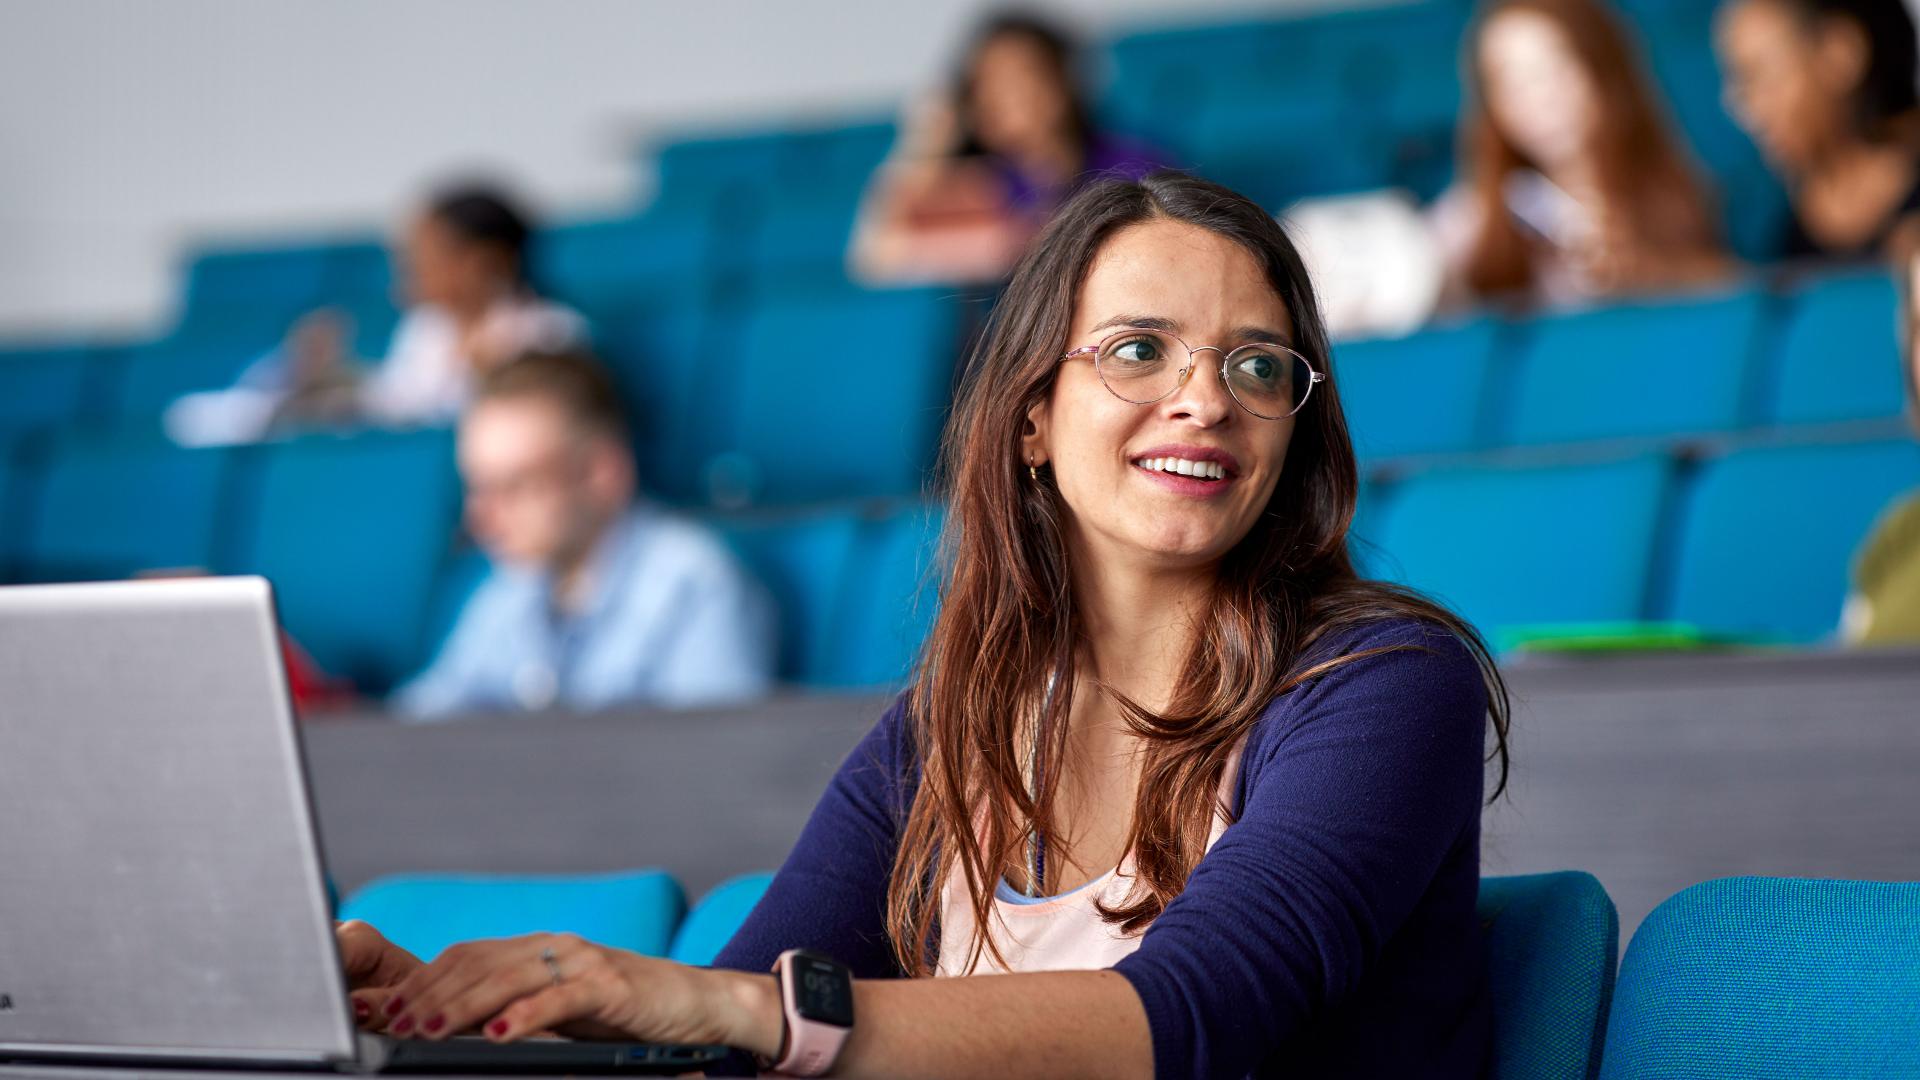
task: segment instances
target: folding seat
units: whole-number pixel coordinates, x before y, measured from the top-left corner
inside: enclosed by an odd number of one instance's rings
[[[227,570],[261,574],[272,580],[283,625],[324,670],[378,693],[421,665],[435,580],[450,551],[458,512],[458,491],[449,432],[433,431],[309,437],[258,447],[257,473],[243,494],[249,514],[236,535]]]
[[[904,684],[938,610],[939,586],[936,564],[937,546],[946,514],[938,503],[915,503],[866,524],[856,542],[852,573],[847,576],[840,621],[834,635],[837,662],[827,674],[834,684],[849,687],[897,687]]]
[[[668,956],[676,962],[698,966],[709,966],[731,939],[764,894],[773,877],[772,873],[763,872],[736,876],[714,887],[693,906],[675,933]]]
[[[1593,464],[1451,467],[1410,475],[1400,480],[1384,506],[1377,540],[1383,550],[1382,567],[1396,579],[1443,601],[1497,643],[1503,631],[1536,624],[1644,620],[1660,516],[1671,476],[1668,459],[1652,454]]]
[[[82,343],[65,343],[23,348],[7,348],[0,352],[0,435],[69,426],[82,419],[96,367],[96,347]]]
[[[1720,1077],[1792,1077],[1798,1080],[1839,1080],[1920,1075],[1920,900],[1920,883],[1740,877],[1707,881],[1687,888],[1660,904],[1637,928],[1621,962],[1602,1057],[1599,1080],[1641,1080]]]
[[[1486,406],[1498,324],[1484,319],[1456,326],[1422,331],[1407,337],[1342,343],[1335,348],[1333,371],[1356,451],[1364,461],[1418,454],[1465,452],[1483,446]]]
[[[172,569],[206,570],[216,565],[218,528],[229,471],[229,456],[225,451],[180,448],[152,435],[81,436],[64,437],[49,448],[26,522],[27,530],[17,553],[27,579],[42,581],[104,580],[125,577],[142,571]]]
[[[1494,1075],[1504,1080],[1587,1080],[1597,1074],[1616,975],[1619,927],[1617,911],[1599,880],[1582,871],[1482,878],[1476,911],[1486,932],[1488,984],[1494,1012]]]
[[[665,956],[687,907],[680,884],[664,870],[647,869],[605,874],[490,875],[434,873],[395,874],[372,881],[347,897],[340,910],[341,918],[364,920],[397,945],[428,962],[455,943],[544,932],[576,934],[599,945],[654,956]]]
[[[758,300],[741,321],[716,337],[709,390],[732,409],[727,465],[742,496],[755,501],[792,504],[846,497],[912,496],[920,494],[949,404],[959,335],[958,310],[947,289],[863,291],[828,289],[791,292]]]
[[[719,241],[716,217],[709,206],[690,204],[658,205],[640,216],[596,221],[581,221],[545,229],[535,238],[531,259],[535,284],[562,300],[586,309],[603,309],[618,302],[621,297],[667,285],[684,288],[705,279],[713,270],[716,245]]]
[[[1714,631],[1794,641],[1816,641],[1835,633],[1848,587],[1851,561],[1879,513],[1900,495],[1920,488],[1920,445],[1901,439],[1857,443],[1768,446],[1740,450],[1704,463],[1683,496],[1674,558],[1674,579],[1667,616]]]
[[[794,516],[738,518],[715,522],[737,556],[770,593],[779,611],[779,677],[785,681],[814,686],[830,685],[845,645],[835,637],[853,570],[852,563],[861,523],[852,512],[835,511]]]
[[[1504,427],[1508,442],[1520,445],[1612,439],[1668,438],[1727,431],[1744,425],[1751,377],[1763,327],[1763,296],[1747,291],[1725,296],[1630,304],[1538,319],[1531,323],[1506,392],[1508,411]]]
[[[1898,300],[1892,279],[1878,271],[1828,277],[1811,281],[1796,292],[1778,343],[1768,419],[1782,425],[1900,417],[1906,405],[1907,393],[1898,337]]]

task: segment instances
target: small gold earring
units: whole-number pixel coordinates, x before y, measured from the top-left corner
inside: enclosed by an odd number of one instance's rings
[[[1031,480],[1036,483],[1038,482],[1037,468],[1030,457],[1028,460],[1028,469]]]

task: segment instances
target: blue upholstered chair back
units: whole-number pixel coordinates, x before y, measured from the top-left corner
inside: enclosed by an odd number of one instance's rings
[[[1615,974],[1619,929],[1617,911],[1599,881],[1585,872],[1563,872],[1482,879],[1477,910],[1487,930],[1488,973],[1495,1017],[1494,1080],[1587,1080],[1597,1075]]]
[[[691,910],[674,936],[668,957],[678,962],[701,966],[710,965],[745,920],[772,881],[773,873],[764,872],[738,876],[715,886]]]
[[[571,932],[597,943],[650,955],[665,955],[687,906],[680,884],[662,870],[642,870],[612,874],[516,875],[409,874],[383,877],[354,892],[340,908],[340,918],[365,920],[392,941],[427,961],[457,942],[544,932]]]
[[[1658,906],[1635,933],[1623,960],[1605,1045],[1602,1080],[1630,1080],[1723,1077],[1837,1080],[1920,1076],[1920,884],[1744,877],[1705,882],[1682,891]]]

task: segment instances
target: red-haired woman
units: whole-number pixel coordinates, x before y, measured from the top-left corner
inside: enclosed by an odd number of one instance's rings
[[[1607,296],[1683,288],[1723,277],[1731,269],[1710,214],[1708,198],[1663,118],[1622,24],[1599,0],[1497,0],[1483,9],[1467,37],[1463,65],[1471,96],[1461,126],[1462,182],[1435,209],[1435,223],[1454,272],[1450,294],[1455,302],[1566,304]]]
[[[392,1013],[391,1031],[437,1038],[473,1027],[504,1041],[541,1031],[734,1045],[811,1076],[1279,1076],[1480,1077],[1488,1061],[1491,1023],[1475,909],[1489,718],[1504,771],[1507,700],[1498,675],[1473,630],[1414,593],[1357,577],[1347,551],[1357,473],[1321,319],[1300,258],[1279,225],[1253,202],[1198,178],[1162,174],[1096,183],[1069,201],[1018,265],[949,428],[945,467],[951,493],[942,604],[912,685],[841,767],[767,893],[712,969],[694,969],[550,934],[463,946],[423,967],[360,923],[342,927],[343,950],[367,1015]]]

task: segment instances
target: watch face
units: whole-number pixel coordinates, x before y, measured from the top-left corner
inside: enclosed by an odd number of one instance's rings
[[[831,961],[803,954],[792,958],[792,979],[798,1013],[803,1019],[839,1027],[852,1027],[853,1018],[852,981],[845,968]]]

